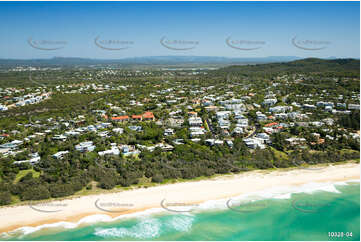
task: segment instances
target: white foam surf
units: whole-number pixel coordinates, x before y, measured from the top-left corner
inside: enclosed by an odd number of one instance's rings
[[[129,228],[107,228],[103,229],[97,228],[95,233],[94,234],[101,237],[108,238],[108,237],[113,238],[127,238],[146,239],[158,237],[160,233],[161,228],[161,224],[159,220],[157,219],[152,218],[148,218],[140,221],[140,222],[133,226]]]
[[[102,228],[97,228],[93,234],[104,238],[108,238],[137,239],[149,239],[159,237],[162,233],[166,231],[173,230],[184,232],[189,231],[191,228],[194,220],[193,216],[176,215],[169,218],[163,220],[155,218],[143,218],[138,221],[135,225],[128,227]]]
[[[226,199],[210,200],[202,203],[197,206],[184,207],[183,210],[189,209],[190,212],[175,213],[191,217],[193,213],[200,212],[205,210],[222,209],[228,209],[227,204],[227,200],[240,201],[252,201],[270,199],[290,199],[292,194],[301,193],[306,193],[311,194],[318,191],[322,191],[334,193],[341,193],[335,186],[341,186],[348,185],[355,182],[360,183],[360,180],[350,180],[343,182],[313,183],[309,183],[298,186],[281,186],[261,191],[253,192]],[[157,229],[156,225],[149,225],[157,220],[151,220],[150,216],[154,214],[167,213],[171,214],[173,213],[161,208],[153,208],[147,210],[123,215],[113,218],[107,215],[93,215],[85,217],[74,223],[65,221],[49,224],[45,224],[33,227],[27,226],[19,228],[10,232],[0,234],[0,238],[6,239],[14,237],[21,237],[45,229],[57,228],[64,229],[73,229],[83,225],[100,223],[102,222],[109,223],[123,219],[135,218],[150,219],[143,221],[139,226],[146,231],[144,233],[145,238],[151,238],[159,235],[159,229]],[[135,230],[131,228],[127,229],[110,228],[108,229],[97,230],[94,234],[104,237],[108,237],[112,235],[116,237],[132,237],[137,238],[133,233]],[[187,218],[182,220],[179,218],[175,217],[173,221],[169,221],[170,226],[174,229],[181,231],[189,230],[194,219]]]

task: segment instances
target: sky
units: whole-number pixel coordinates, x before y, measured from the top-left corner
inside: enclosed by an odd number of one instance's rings
[[[85,58],[118,59],[129,57],[182,55],[187,56],[257,57],[278,56],[360,58],[360,2],[354,2],[0,2],[0,58],[24,59],[62,57],[78,57]]]

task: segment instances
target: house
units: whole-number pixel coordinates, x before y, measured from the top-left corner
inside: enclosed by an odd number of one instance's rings
[[[110,137],[108,136],[109,132],[110,131],[101,131],[103,132],[98,132],[98,134],[97,135],[103,138]]]
[[[233,135],[240,135],[244,133],[243,128],[241,127],[235,127],[232,132]]]
[[[135,121],[142,121],[142,115],[132,115],[132,120]]]
[[[174,130],[170,128],[166,129],[165,128],[164,135],[165,136],[170,136],[174,134]]]
[[[326,139],[320,138],[319,139],[318,138],[316,142],[312,142],[309,144],[313,145],[317,145],[322,144],[326,141],[324,140]]]
[[[75,146],[75,149],[81,152],[89,152],[94,150],[95,149],[95,145],[93,145],[93,141],[85,141],[87,142],[82,142]]]
[[[218,107],[216,106],[211,105],[213,106],[206,106],[204,109],[207,111],[217,111],[218,109]]]
[[[7,111],[8,109],[6,106],[0,105],[0,111]]]
[[[276,113],[275,116],[276,119],[287,119],[288,117],[289,116],[285,113]]]
[[[277,99],[273,98],[275,99],[264,99],[264,102],[263,100],[262,105],[267,106],[272,106],[276,104],[277,103]]]
[[[115,133],[119,134],[123,134],[124,130],[123,128],[114,128],[111,130]]]
[[[225,109],[229,110],[233,110],[246,111],[246,108],[244,104],[228,104],[224,105]]]
[[[107,128],[112,126],[112,124],[108,122],[106,123],[102,122],[102,123],[96,125],[96,128],[99,129]]]
[[[172,145],[160,143],[160,144],[155,145],[156,147],[160,147],[163,151],[172,151],[174,148]]]
[[[90,125],[86,127],[87,130],[93,132],[91,131],[96,131],[97,129],[94,125]]]
[[[219,119],[218,122],[219,127],[223,129],[229,129],[230,127],[230,122],[229,120]]]
[[[292,106],[277,106],[275,107],[270,107],[269,110],[271,113],[285,113],[287,111],[292,111]]]
[[[267,147],[264,144],[264,140],[259,138],[253,137],[255,138],[249,138],[243,139],[243,140],[248,148],[255,149],[257,148],[264,149]]]
[[[173,142],[173,144],[177,145],[181,145],[184,144],[184,139],[175,139]]]
[[[237,124],[236,125],[237,127],[246,128],[248,127],[248,119],[237,119]]]
[[[330,102],[328,102],[320,101],[316,103],[316,106],[319,107],[326,107],[324,108],[328,107],[331,107],[331,110],[334,106],[334,103]]]
[[[348,109],[353,110],[360,110],[360,105],[358,104],[348,104]]]
[[[286,139],[285,140],[288,144],[292,146],[296,145],[300,145],[305,143],[306,141],[306,139],[304,138],[300,138],[295,137]]]
[[[52,155],[53,158],[59,159],[63,159],[64,155],[69,153],[69,151],[60,151]]]
[[[231,148],[233,148],[233,141],[231,140],[226,140],[226,144]]]
[[[28,163],[32,165],[33,165],[39,162],[41,158],[40,157],[38,153],[33,153],[28,156],[32,157],[28,160],[25,160],[15,161],[14,164]]]
[[[300,104],[296,102],[292,102],[291,105],[296,107],[299,108],[302,106]]]
[[[267,144],[271,142],[270,140],[270,136],[268,134],[264,133],[257,133],[255,137],[259,139],[262,139],[263,141],[263,143]]]
[[[70,131],[66,131],[65,134],[67,136],[76,136],[80,135],[80,132],[75,131],[71,130]]]
[[[172,117],[182,113],[182,110],[178,109],[178,110],[170,112],[169,115],[170,116]]]
[[[199,127],[203,125],[202,119],[199,117],[190,117],[188,120],[189,125],[192,126],[197,126]]]
[[[234,117],[235,120],[247,120],[247,118],[242,114],[240,113],[242,112],[234,111],[235,116]]]
[[[167,123],[170,125],[168,126],[175,127],[181,127],[184,122],[184,119],[181,117],[175,117],[173,118],[169,118],[167,121]]]
[[[111,149],[103,151],[98,152],[98,153],[100,156],[109,155],[118,155],[120,154],[120,150],[118,148],[115,143],[112,143],[111,145]]]
[[[322,120],[325,124],[331,126],[332,124],[333,126],[335,122],[334,119],[330,118],[324,118],[326,119],[322,119]]]
[[[121,151],[122,155],[127,156],[133,156],[141,153],[140,152],[140,151],[136,149],[135,150],[135,146],[129,145],[119,145],[119,147]]]
[[[308,104],[304,104],[301,106],[305,109],[316,109],[316,106],[314,105]]]
[[[129,116],[125,115],[124,116],[112,117],[111,119],[112,121],[121,122],[125,122],[129,121]]]
[[[256,103],[251,104],[256,108],[260,108],[262,106]]]
[[[191,127],[189,128],[190,132],[190,136],[191,138],[203,135],[205,134],[204,128],[198,127]]]
[[[271,127],[276,126],[279,124],[277,122],[274,122],[266,124],[263,126],[267,127]]]
[[[3,157],[8,157],[6,156],[10,155],[11,151],[10,148],[0,148],[0,155],[5,156]]]
[[[231,111],[220,111],[216,113],[217,120],[218,119],[228,119],[231,113]]]
[[[188,112],[189,117],[197,117],[197,112],[191,111],[192,112]]]
[[[296,125],[300,127],[309,127],[309,123],[307,122],[296,122]]]
[[[338,103],[335,105],[339,108],[345,109],[346,107],[346,103]]]
[[[213,139],[206,139],[205,142],[206,144],[211,146],[216,145],[223,145],[224,141],[223,140]]]
[[[193,142],[200,142],[202,140],[199,138],[198,138],[189,139]]]
[[[300,119],[302,115],[298,112],[289,112],[291,113],[287,113],[287,117],[293,120],[296,119]]]
[[[128,126],[129,129],[133,131],[138,131],[138,132],[142,131],[142,127],[140,126]]]
[[[318,140],[320,138],[320,134],[318,133],[317,133],[313,132],[315,133],[310,134]]]
[[[324,123],[319,121],[316,121],[308,123],[313,126],[320,127],[324,125]]]
[[[332,106],[325,106],[324,110],[325,108],[325,111],[330,112],[332,112],[333,108]]]
[[[260,112],[256,112],[256,115],[257,121],[263,121],[267,120],[267,116],[264,114]]]
[[[147,150],[151,152],[153,152],[156,148],[160,148],[163,151],[171,151],[175,148],[172,145],[160,143],[152,146],[148,146],[138,145],[136,146]]]
[[[153,113],[151,112],[146,112],[142,115],[142,119],[145,121],[154,121],[155,119],[155,117]]]
[[[272,125],[274,126],[267,127],[263,127],[263,130],[268,134],[276,133],[280,132],[280,131],[283,127],[280,125]]]
[[[66,136],[62,135],[55,135],[51,138],[54,140],[59,140],[64,141],[68,138]]]
[[[24,142],[17,140],[16,140],[0,145],[0,148],[4,149],[15,150],[17,148],[19,148],[17,147],[23,143]]]
[[[334,140],[334,137],[330,136],[331,135],[326,135],[325,138],[332,140]]]

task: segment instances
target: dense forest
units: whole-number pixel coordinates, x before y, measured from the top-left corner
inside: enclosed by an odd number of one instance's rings
[[[323,76],[344,77],[353,77],[358,78],[360,75],[360,61],[355,59],[342,59],[328,60],[313,58],[308,58],[306,59],[298,60],[290,62],[280,63],[260,64],[252,65],[233,66],[225,67],[215,71],[215,73],[220,74],[227,75],[231,74],[232,75],[238,74],[252,76],[250,75],[261,76],[265,76],[270,77],[270,76],[286,74],[299,73],[319,75]]]

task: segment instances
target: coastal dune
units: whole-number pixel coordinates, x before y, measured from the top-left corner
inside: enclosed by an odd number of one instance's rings
[[[359,180],[360,176],[360,165],[355,163],[348,163],[340,165],[329,165],[311,169],[283,169],[245,172],[240,174],[219,176],[211,179],[196,181],[182,182],[173,184],[161,185],[148,188],[142,188],[119,192],[91,195],[75,198],[27,205],[13,206],[0,208],[0,232],[7,232],[24,227],[35,227],[44,224],[50,224],[64,221],[73,222],[77,222],[82,219],[86,221],[85,217],[92,215],[106,215],[114,218],[124,214],[131,214],[153,208],[166,211],[168,209],[182,209],[182,207],[191,207],[203,202],[222,199],[227,199],[252,193],[260,192],[279,191],[289,191],[290,188],[304,186],[308,184],[331,183],[355,180]]]

